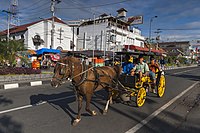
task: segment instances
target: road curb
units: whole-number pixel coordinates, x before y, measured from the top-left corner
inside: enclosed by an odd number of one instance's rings
[[[168,67],[163,69],[166,70],[170,70],[175,69],[173,70],[177,69],[186,68],[197,67],[199,65],[191,65],[193,66],[188,66],[176,67]]]
[[[7,83],[0,85],[0,89],[3,90],[14,89],[22,87],[31,86],[38,86],[46,84],[50,84],[51,81],[49,80],[37,80],[35,81],[31,81],[19,83]]]

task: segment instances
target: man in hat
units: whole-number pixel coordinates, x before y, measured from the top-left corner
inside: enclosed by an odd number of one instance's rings
[[[139,74],[139,81],[141,81],[141,79],[143,76],[147,76],[149,72],[149,67],[148,66],[144,61],[143,55],[139,55],[138,60],[139,62],[138,63],[133,69],[136,74]]]

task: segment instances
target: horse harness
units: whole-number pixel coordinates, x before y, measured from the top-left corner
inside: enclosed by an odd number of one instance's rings
[[[110,78],[111,80],[112,78],[109,74],[104,71],[100,69],[98,68],[100,67],[92,67],[88,68],[88,64],[87,66],[84,60],[81,64],[82,66],[82,72],[74,76],[73,75],[73,70],[71,70],[75,68],[74,63],[73,63],[70,65],[64,63],[58,62],[57,63],[61,65],[64,65],[66,70],[67,65],[68,67],[70,66],[71,77],[72,83],[75,87],[75,88],[79,88],[79,86],[80,86],[85,82],[94,82],[94,85],[93,90],[97,90],[96,89],[100,84],[103,87],[112,87],[112,83],[113,84],[115,84],[117,81],[117,79],[113,79],[111,84],[105,82],[101,82],[100,79],[100,77],[104,77],[106,76]],[[88,71],[90,70],[94,73],[95,79],[93,80],[91,80],[87,78],[88,76]],[[74,81],[74,78],[80,76],[81,76],[81,78],[79,82],[78,83]],[[97,69],[103,73],[104,74],[99,74],[97,71]],[[64,77],[65,75],[66,77],[66,73],[64,74],[62,79],[58,79],[60,82]],[[118,71],[114,68],[114,69],[116,72]]]
[[[114,83],[116,83],[114,79],[113,81],[112,78],[109,74],[104,71],[98,68],[101,68],[99,67],[93,67],[89,68],[87,67],[89,66],[84,63],[86,62],[82,63],[82,73],[79,75],[81,75],[81,79],[78,83],[76,82],[72,79],[72,83],[76,88],[80,88],[78,87],[80,86],[85,82],[93,82],[94,84],[93,90],[97,90],[96,89],[100,84],[103,87],[112,87],[113,82]],[[104,82],[103,83],[100,79],[101,77],[105,77],[105,76],[109,77],[112,81],[112,84],[111,84]],[[88,79],[88,73],[90,69],[94,74],[95,78],[93,79]],[[98,73],[98,70],[102,72],[103,74]]]

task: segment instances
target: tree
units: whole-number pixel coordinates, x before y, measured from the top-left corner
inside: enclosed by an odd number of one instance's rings
[[[10,43],[9,44],[5,41],[0,41],[0,62],[2,62],[4,60],[8,60],[11,65],[13,62],[14,62],[17,50],[18,51],[22,51],[26,50],[26,49],[22,41],[20,40],[12,40],[8,42]]]

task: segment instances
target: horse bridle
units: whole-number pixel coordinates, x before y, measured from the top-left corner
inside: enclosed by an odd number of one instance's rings
[[[66,71],[65,72],[64,74],[60,74],[60,72],[59,72],[59,75],[62,75],[62,78],[55,77],[55,72],[54,72],[53,78],[54,78],[60,82],[62,82],[63,79],[66,77]],[[66,66],[64,67],[64,70],[66,70],[66,67],[68,67],[69,66],[69,63],[66,64],[61,62],[58,62],[56,63],[56,66],[58,63],[59,65]],[[73,71],[72,71],[72,68],[70,69],[68,68],[68,71],[70,73],[70,75],[72,74]],[[70,77],[70,76],[68,78]],[[72,67],[72,66],[71,66]],[[63,68],[62,69],[63,69]]]
[[[55,63],[61,65],[65,66],[65,69],[67,68],[66,67],[71,66],[70,70],[68,67],[68,71],[70,74],[69,73],[70,76],[66,78],[70,78],[71,80],[78,76],[82,75],[83,74],[89,70],[93,68],[93,67],[87,70],[83,70],[84,68],[84,67],[83,63],[79,63],[82,65],[82,72],[74,76],[73,75],[73,70],[75,66],[73,65],[76,63],[71,63],[71,65],[69,65],[69,61],[67,64],[60,62]],[[66,76],[66,70],[65,73],[63,74],[59,74],[64,76],[61,77],[63,78],[59,78],[55,77],[55,73],[53,77],[54,78],[61,82]]]
[[[82,72],[76,75],[73,75],[73,70],[75,66],[74,67],[74,63],[73,62],[71,66],[70,64],[71,68],[69,69],[68,70],[70,74],[71,75],[67,78],[71,78],[69,79],[72,80],[77,77],[81,75],[84,75],[80,82],[76,84],[78,85],[75,86],[78,86],[83,83],[83,82],[85,79],[86,75],[85,75],[87,72],[88,71],[94,68],[95,67],[92,67],[88,69],[86,68],[84,63],[83,62],[79,64],[83,65],[82,66]],[[58,80],[59,82],[63,82],[61,81],[65,78],[66,72],[66,70],[64,74],[61,75],[63,75],[62,78],[59,78],[55,77],[55,75],[52,77]],[[65,67],[65,68],[69,66],[69,62],[66,64],[61,62],[57,62],[57,64],[64,65]]]

